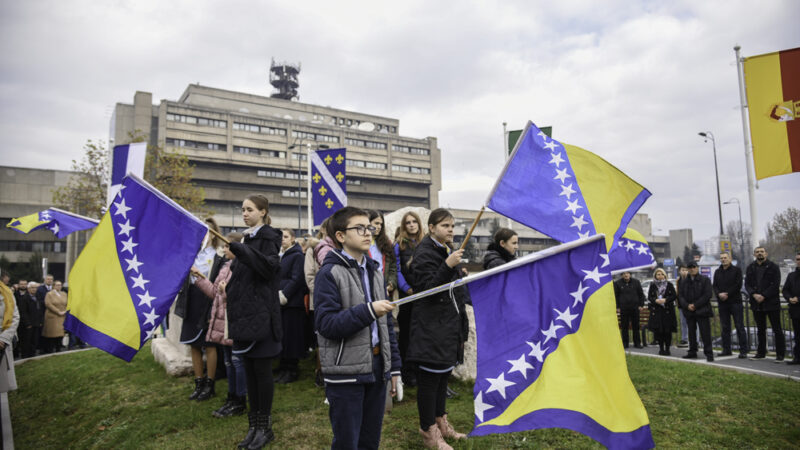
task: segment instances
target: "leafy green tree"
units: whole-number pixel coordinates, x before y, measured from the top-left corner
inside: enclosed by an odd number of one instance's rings
[[[53,192],[53,202],[55,206],[72,212],[94,218],[100,218],[104,209],[110,175],[108,164],[108,151],[103,141],[94,142],[89,139],[84,146],[85,153],[80,161],[72,160],[71,169],[73,173],[67,185],[56,188]]]
[[[784,211],[775,215],[771,221],[767,223],[766,232],[766,240],[762,241],[762,244],[772,256],[775,259],[792,259],[794,253],[800,251],[800,209],[790,207]]]

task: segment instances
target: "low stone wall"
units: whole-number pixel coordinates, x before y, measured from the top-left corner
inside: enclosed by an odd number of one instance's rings
[[[180,332],[182,324],[182,319],[174,314],[174,303],[169,314],[169,327],[165,337],[160,337],[156,338],[151,341],[151,350],[155,360],[163,366],[168,374],[174,376],[180,376],[192,374],[192,366],[189,346],[180,343]]]

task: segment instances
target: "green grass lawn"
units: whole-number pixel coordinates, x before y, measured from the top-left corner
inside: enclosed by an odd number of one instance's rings
[[[233,448],[246,431],[246,417],[216,419],[210,415],[223,401],[227,386],[224,380],[217,384],[217,397],[202,403],[186,400],[194,385],[188,377],[170,378],[153,359],[148,344],[130,364],[97,350],[30,361],[16,368],[20,389],[9,395],[16,448]],[[707,367],[642,357],[629,357],[629,371],[649,414],[655,442],[661,448],[796,448],[800,442],[800,383]],[[276,436],[275,448],[329,448],[332,437],[322,388],[313,387],[311,361],[302,361],[299,382],[276,387],[273,417]],[[460,449],[526,448],[603,448],[585,436],[568,430],[550,429],[468,439],[454,447]],[[383,448],[421,448],[414,389],[407,389],[405,401],[395,404],[393,411],[385,417],[382,438]],[[450,385],[461,394],[448,402],[450,418],[460,432],[469,432],[473,422],[471,384],[454,381]]]

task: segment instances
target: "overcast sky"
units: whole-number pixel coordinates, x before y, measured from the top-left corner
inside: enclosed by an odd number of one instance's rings
[[[655,234],[667,234],[669,229],[693,228],[696,241],[717,235],[718,221],[712,149],[697,133],[711,130],[716,138],[723,200],[741,199],[743,220],[750,221],[734,44],[740,44],[744,57],[800,46],[800,1],[602,1],[405,2],[105,1],[0,1],[0,124],[2,165],[68,169],[72,159],[80,159],[86,139],[108,140],[110,114],[116,102],[131,103],[136,89],[153,93],[154,99],[176,100],[190,83],[264,95],[271,93],[268,77],[270,58],[301,63],[300,101],[400,119],[400,135],[416,137],[437,136],[442,153],[442,206],[479,209],[502,167],[502,122],[521,129],[529,118],[540,126],[553,125],[555,138],[599,154],[648,188],[654,194],[640,211],[650,214]],[[765,222],[789,206],[800,208],[800,173],[762,180],[755,196],[762,236]],[[723,205],[724,222],[737,219],[736,205]]]

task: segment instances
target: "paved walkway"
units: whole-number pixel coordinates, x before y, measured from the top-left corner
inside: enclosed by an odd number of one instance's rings
[[[731,356],[715,357],[714,362],[707,362],[700,348],[697,359],[681,359],[688,352],[688,348],[678,348],[674,346],[670,348],[671,356],[664,356],[658,355],[658,345],[650,345],[641,349],[630,347],[626,350],[626,354],[657,358],[686,363],[708,365],[741,372],[788,379],[800,382],[800,365],[788,365],[784,362],[776,362],[774,354],[768,354],[766,358],[757,360],[751,359],[755,352],[750,352],[748,359],[739,359],[736,352]],[[715,354],[721,351],[716,349]]]

